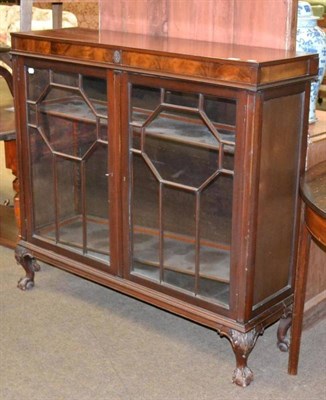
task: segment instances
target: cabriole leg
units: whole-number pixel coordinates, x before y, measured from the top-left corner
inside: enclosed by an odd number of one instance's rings
[[[289,338],[287,336],[288,331],[291,326],[292,322],[292,307],[289,307],[285,308],[284,312],[280,320],[279,325],[277,332],[277,345],[281,352],[287,352],[289,348],[290,342]]]
[[[244,333],[231,329],[225,330],[221,330],[220,335],[225,336],[230,340],[236,359],[236,368],[234,371],[232,379],[234,383],[240,386],[245,387],[249,385],[253,380],[253,374],[252,370],[248,367],[247,362],[249,356],[256,343],[258,336],[263,333],[263,327],[256,327],[248,332]]]
[[[34,272],[40,270],[40,267],[33,255],[25,248],[23,246],[17,245],[15,252],[15,258],[18,264],[22,265],[26,273],[26,276],[22,278],[18,281],[17,287],[22,290],[31,289],[34,285]]]

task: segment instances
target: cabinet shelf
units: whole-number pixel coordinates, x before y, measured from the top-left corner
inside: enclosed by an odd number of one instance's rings
[[[45,114],[57,117],[89,123],[95,123],[98,117],[99,118],[107,119],[107,108],[105,102],[93,101],[92,104],[93,110],[81,97],[75,96],[70,97],[65,97],[61,99],[51,100],[47,101],[43,101],[39,107],[39,111]]]
[[[177,290],[193,297],[211,302],[217,303],[220,307],[227,308],[229,307],[229,301],[230,287],[229,283],[204,277],[199,277],[200,284],[197,292],[195,294],[195,285],[194,276],[190,275],[178,270],[166,269],[164,271],[163,280],[159,282],[162,287],[175,288],[179,288]],[[154,283],[158,283],[158,268],[138,261],[135,265],[132,275],[142,279],[146,278]]]
[[[220,149],[220,144],[219,139],[224,145],[224,150],[229,153],[234,154],[235,138],[235,127],[226,125],[214,124],[214,128],[218,131],[219,141],[204,122],[200,123],[192,118],[177,118],[173,115],[166,113],[162,113],[159,117],[143,128],[146,134],[163,140],[168,140],[200,147],[216,150]],[[139,112],[134,112],[133,115],[134,119],[131,123],[131,125],[135,134],[140,135],[143,124],[149,115]]]
[[[195,244],[194,239],[179,235],[172,234],[169,232],[164,232],[163,257],[163,268],[169,270],[192,276],[195,276]],[[217,243],[206,243],[206,245],[201,244],[200,249],[200,270],[199,274],[201,278],[205,278],[222,282],[229,283],[230,265],[230,247],[217,244]],[[135,257],[136,262],[156,268],[160,268],[158,249],[158,233],[153,235],[142,233],[142,229],[138,229],[133,238],[135,254],[141,254],[141,257]]]
[[[106,263],[110,254],[109,247],[109,221],[105,219],[87,215],[84,221],[82,215],[77,215],[72,217],[61,220],[58,224],[58,241],[57,238],[55,224],[48,225],[43,227],[36,232],[36,236],[45,238],[60,245],[74,249],[76,253],[84,254],[98,258]],[[86,242],[83,246],[83,234],[84,224],[86,229]]]

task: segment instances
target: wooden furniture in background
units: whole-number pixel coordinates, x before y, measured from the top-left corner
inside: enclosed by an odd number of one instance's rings
[[[326,253],[313,241],[311,241],[309,255],[308,280],[306,292],[306,298],[304,324],[305,327],[311,326],[312,324],[326,316],[326,275],[324,266],[326,265]],[[308,134],[307,167],[309,169],[318,164],[326,160],[326,111],[316,110],[317,122],[309,125]]]
[[[26,289],[33,286],[36,258],[127,294],[212,328],[230,340],[236,359],[233,381],[240,386],[247,386],[254,378],[246,362],[259,336],[267,326],[281,319],[278,332],[279,348],[287,347],[286,335],[293,296],[300,210],[298,195],[299,176],[304,172],[310,82],[317,74],[318,60],[317,55],[300,55],[287,51],[95,30],[73,29],[12,34],[12,39],[18,133],[17,137],[21,182],[21,240],[16,250],[16,258],[22,265],[27,275],[19,281],[19,288]]]
[[[7,205],[0,205],[0,245],[3,245],[7,247],[13,248],[17,245],[18,237],[18,224],[20,221],[19,214],[19,204],[17,195],[19,190],[17,177],[12,184],[16,194],[14,198],[14,207]],[[17,176],[16,142],[15,138],[16,138],[15,132],[5,134],[0,131],[0,141],[4,141],[5,151],[5,166],[12,171],[13,175]],[[0,121],[0,129],[2,125]],[[2,112],[0,109],[0,115]]]
[[[290,348],[289,365],[289,374],[297,374],[300,347],[300,343],[302,327],[306,288],[308,272],[309,248],[311,235],[321,247],[322,251],[326,252],[326,160],[307,170],[301,182],[301,192],[303,200],[305,203],[305,222],[306,226],[303,225],[300,249],[299,266],[296,282],[294,297],[294,302],[292,328],[292,336]],[[326,264],[323,264],[323,268],[326,269]]]
[[[135,1],[121,0],[110,1],[104,0],[99,0],[100,28],[104,30],[108,29],[116,31],[154,35],[159,36],[211,41],[271,48],[290,49],[295,50],[296,21],[298,0],[271,0],[267,1],[255,0],[200,0],[180,0],[176,1],[170,0],[139,0]]]
[[[12,171],[13,175],[16,177],[13,183],[13,187],[15,192],[14,201],[14,208],[6,205],[0,205],[0,244],[3,245],[14,248],[16,246],[18,237],[18,224],[20,220],[18,194],[19,191],[17,175],[17,158],[16,149],[15,116],[12,106],[12,102],[6,102],[4,99],[4,92],[2,96],[0,108],[0,141],[4,141],[5,157],[5,166]],[[8,94],[13,94],[13,85],[12,74],[4,67],[0,66],[0,74],[5,80],[8,87]],[[15,217],[15,211],[16,213],[16,220]]]

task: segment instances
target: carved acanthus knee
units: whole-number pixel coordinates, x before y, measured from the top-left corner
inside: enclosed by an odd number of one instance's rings
[[[19,280],[17,286],[22,290],[31,289],[34,285],[34,276],[35,271],[39,271],[40,267],[36,260],[29,250],[28,250],[22,246],[18,245],[15,251],[15,258],[18,264],[22,265],[27,275]]]
[[[254,347],[256,342],[259,335],[263,334],[264,330],[262,326],[258,326],[248,332],[244,333],[238,331],[233,329],[223,329],[219,332],[221,336],[226,336],[230,340],[236,359],[236,368],[234,371],[232,379],[234,383],[240,386],[245,387],[249,385],[253,380],[253,373],[251,369],[247,366],[247,360],[251,352]]]

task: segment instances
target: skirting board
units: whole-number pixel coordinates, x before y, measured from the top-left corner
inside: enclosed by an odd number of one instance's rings
[[[309,328],[317,322],[326,317],[326,290],[322,292],[310,299],[305,303],[304,312],[304,318],[303,325],[304,329],[308,329]]]

